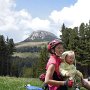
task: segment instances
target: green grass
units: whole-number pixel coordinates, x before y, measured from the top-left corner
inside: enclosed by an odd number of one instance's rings
[[[30,84],[34,86],[36,86],[41,87],[42,85],[42,83],[39,79],[35,78],[21,78],[11,77],[5,76],[7,77],[1,77],[0,75],[0,90],[26,90],[25,85]],[[81,88],[80,90],[88,90],[82,87]]]
[[[42,83],[39,79],[29,78],[23,78],[9,77],[0,77],[0,90],[26,90],[25,87],[25,85],[30,84],[32,85],[41,87]]]

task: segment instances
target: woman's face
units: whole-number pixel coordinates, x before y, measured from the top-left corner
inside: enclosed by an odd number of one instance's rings
[[[63,47],[63,45],[59,44],[55,47],[55,53],[57,56],[61,56],[64,50]]]
[[[67,55],[65,59],[65,61],[69,64],[73,64],[74,62],[74,57],[71,55]]]

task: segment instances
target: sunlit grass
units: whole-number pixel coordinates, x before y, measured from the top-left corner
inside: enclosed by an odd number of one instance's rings
[[[42,85],[42,83],[39,79],[35,78],[21,78],[11,77],[5,76],[7,77],[1,77],[0,75],[0,90],[26,90],[25,85],[29,84],[35,86],[41,87]],[[81,88],[80,90],[88,90],[82,87]]]
[[[0,90],[26,90],[25,87],[25,85],[30,84],[32,85],[41,87],[42,83],[39,79],[29,78],[23,78],[9,77],[0,77]]]

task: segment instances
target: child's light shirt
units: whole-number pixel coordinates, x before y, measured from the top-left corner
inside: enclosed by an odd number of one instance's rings
[[[72,63],[71,65],[65,62],[62,62],[59,67],[59,70],[62,76],[64,76],[68,73],[70,73],[70,74],[73,79],[75,76],[75,75],[79,75],[77,76],[82,77],[82,73],[80,71],[76,70],[76,68]]]

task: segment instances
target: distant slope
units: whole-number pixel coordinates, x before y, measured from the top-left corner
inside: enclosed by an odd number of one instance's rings
[[[25,47],[32,47],[36,46],[39,47],[37,46],[47,45],[48,41],[44,42],[23,42],[16,44],[15,48],[16,46],[16,48]]]

